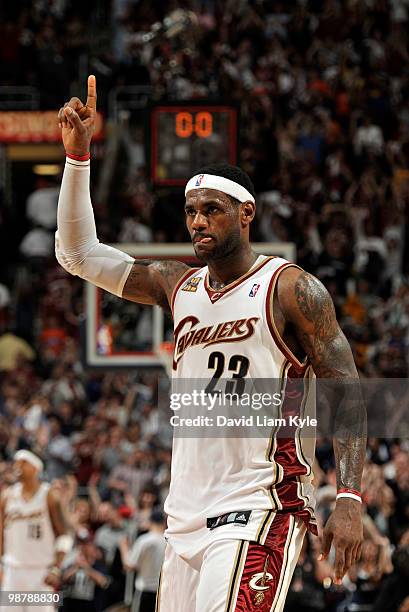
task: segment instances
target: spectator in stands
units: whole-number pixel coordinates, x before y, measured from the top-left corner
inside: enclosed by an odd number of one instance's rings
[[[380,587],[380,591],[373,608],[373,612],[394,612],[396,609],[399,612],[404,612],[408,611],[409,595],[409,532],[407,529],[401,537],[398,547],[392,555],[393,571],[386,579]]]
[[[126,586],[124,571],[119,547],[121,540],[130,532],[128,521],[123,517],[127,516],[129,518],[130,514],[124,511],[125,507],[117,508],[113,506],[110,502],[103,502],[98,505],[97,520],[103,524],[95,531],[95,543],[104,553],[106,563],[111,581],[105,596],[106,605],[112,605],[123,600]]]
[[[56,216],[59,188],[51,177],[41,177],[37,179],[36,190],[29,195],[26,204],[26,215],[29,221],[38,226],[50,230],[56,230]]]
[[[156,594],[159,582],[159,577],[164,555],[165,546],[166,546],[163,535],[165,524],[163,512],[155,511],[150,516],[149,528],[148,532],[138,537],[130,550],[126,537],[121,540],[120,546],[122,561],[126,570],[136,570],[137,574],[135,585],[135,592],[132,607],[132,612],[154,612],[155,608]]]
[[[46,448],[47,460],[47,475],[50,480],[64,476],[72,470],[72,464],[74,457],[74,450],[68,438],[62,435],[61,431],[62,427],[62,421],[58,414],[53,413],[49,415],[47,420],[49,431],[49,440]]]
[[[108,485],[112,492],[112,502],[121,505],[125,500],[125,494],[131,494],[136,500],[140,492],[146,484],[152,480],[153,474],[152,467],[144,460],[148,457],[146,451],[138,450],[128,452],[123,452],[124,458],[112,471],[109,478]]]
[[[35,353],[34,350],[26,341],[10,332],[7,332],[0,336],[0,371],[14,371],[23,360],[33,361],[35,357]]]
[[[95,545],[103,549],[107,565],[110,566],[112,563],[119,544],[127,530],[127,525],[121,515],[120,511],[109,502],[105,502],[98,508],[98,517],[103,523],[96,531],[94,541]]]
[[[359,156],[366,154],[382,155],[383,151],[384,143],[382,131],[379,126],[371,122],[369,117],[365,116],[360,126],[356,131],[354,141],[355,153]]]
[[[104,592],[109,585],[110,581],[102,552],[93,543],[91,534],[84,529],[81,533],[77,534],[77,544],[72,551],[66,557],[63,562],[62,567],[63,612],[101,612],[105,609]]]

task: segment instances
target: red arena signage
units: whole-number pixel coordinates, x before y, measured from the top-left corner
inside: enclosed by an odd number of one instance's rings
[[[5,143],[35,143],[58,142],[61,140],[61,131],[58,126],[57,110],[53,111],[0,111],[0,142]],[[96,140],[103,138],[103,118],[101,114],[97,112],[96,129],[93,139]]]

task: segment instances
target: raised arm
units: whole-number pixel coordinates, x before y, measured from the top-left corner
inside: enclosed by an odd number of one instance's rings
[[[188,268],[184,263],[175,261],[150,261],[136,260],[123,252],[99,242],[97,235],[89,188],[90,174],[89,150],[95,124],[96,110],[96,86],[95,77],[91,75],[88,79],[88,97],[85,105],[77,98],[72,98],[59,112],[58,118],[67,157],[59,198],[57,215],[56,256],[60,264],[69,272],[121,297],[144,304],[156,304],[166,308],[169,306],[172,292],[177,282]]]
[[[336,319],[333,303],[327,291],[320,281],[311,275],[296,268],[289,268],[284,270],[279,278],[277,289],[278,307],[287,323],[291,324],[299,343],[307,355],[317,377],[323,379],[333,379],[334,383],[326,386],[325,392],[334,409],[336,421],[352,425],[335,432],[333,439],[338,489],[349,489],[360,491],[366,444],[365,428],[366,422],[365,408],[360,391],[358,375],[349,344],[340,328]],[[325,526],[323,537],[322,559],[328,556],[332,540],[336,549],[335,580],[339,584],[343,576],[359,555],[362,539],[361,503],[350,498],[340,498],[336,503],[336,508]]]

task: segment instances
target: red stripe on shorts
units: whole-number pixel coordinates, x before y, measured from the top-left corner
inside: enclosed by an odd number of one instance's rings
[[[277,590],[280,586],[280,580],[283,564],[288,562],[285,547],[291,525],[290,514],[276,514],[269,531],[265,545],[261,545],[255,542],[250,542],[247,553],[240,583],[236,605],[234,609],[237,612],[270,612]]]

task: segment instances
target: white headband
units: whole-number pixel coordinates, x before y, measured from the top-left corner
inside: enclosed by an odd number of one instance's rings
[[[188,182],[185,189],[185,196],[191,190],[206,188],[209,189],[214,189],[222,192],[235,198],[241,202],[251,201],[251,202],[255,203],[255,199],[247,189],[241,185],[231,180],[224,177],[210,174],[199,174],[191,178]]]
[[[43,463],[35,454],[28,450],[20,450],[15,453],[14,458],[15,461],[22,460],[26,461],[34,467],[41,473],[43,469]]]

